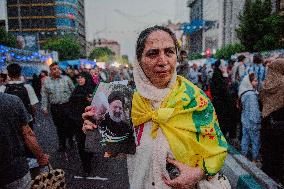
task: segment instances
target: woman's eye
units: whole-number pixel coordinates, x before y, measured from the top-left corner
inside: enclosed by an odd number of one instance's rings
[[[150,51],[149,50],[146,54],[147,57],[153,58],[159,54],[159,52],[154,50]]]
[[[175,52],[175,51],[171,49],[167,49],[165,50],[165,54],[166,54],[170,56],[176,53]]]

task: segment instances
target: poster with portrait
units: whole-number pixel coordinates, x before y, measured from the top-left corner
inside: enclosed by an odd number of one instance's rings
[[[17,48],[30,51],[38,51],[39,49],[38,36],[34,34],[30,33],[22,34],[24,33],[14,33],[16,37],[17,44]]]
[[[120,154],[134,154],[136,146],[135,144],[133,127],[130,119],[132,96],[132,90],[125,85],[121,84],[109,83],[100,83],[93,98],[92,105],[95,111],[95,116],[93,117],[93,121],[99,128],[95,130],[87,133],[86,146],[87,150],[94,152],[102,152],[105,157],[114,157]]]

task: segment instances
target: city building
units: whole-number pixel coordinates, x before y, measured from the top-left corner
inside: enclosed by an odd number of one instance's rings
[[[85,51],[86,45],[85,21],[84,0],[7,0],[8,29],[8,31],[13,33],[16,35],[26,36],[24,35],[36,36],[38,39],[40,45],[48,39],[53,38],[60,37],[64,35],[72,35],[76,37]]]
[[[6,0],[2,0],[1,2],[0,0],[0,27],[5,27],[8,32],[7,17],[6,4]]]
[[[190,38],[190,52],[199,53],[203,53],[209,49],[213,53],[224,45],[237,42],[238,40],[235,29],[236,29],[239,23],[238,16],[243,7],[245,0],[188,0],[188,6],[190,9],[190,27],[195,27],[199,28],[191,31]]]
[[[183,35],[183,30],[181,28],[181,23],[172,23],[170,22],[166,25],[164,25],[168,28],[173,32],[174,32],[175,35],[177,39],[181,49],[189,50],[185,48],[188,47],[188,43],[187,42],[186,37],[187,36]]]
[[[120,43],[119,45],[118,41],[105,39],[97,39],[96,41],[96,39],[91,42],[87,42],[87,49],[86,47],[87,51],[87,56],[89,56],[92,50],[97,47],[108,47],[115,55],[120,56],[121,50]]]
[[[91,52],[94,48],[93,42],[91,42],[87,41],[86,44],[86,54],[88,58]]]
[[[223,5],[221,0],[188,0],[188,6],[190,9],[190,24],[186,26],[189,28],[189,39],[190,41],[189,52],[194,53],[204,53],[208,48],[212,52],[216,51],[222,44],[222,37],[220,37],[222,32],[222,21],[221,23],[223,13],[222,9],[222,5]]]
[[[190,9],[190,22],[193,23],[196,21],[202,20],[203,18],[203,0],[189,0],[187,4],[187,5]],[[190,36],[189,41],[190,39],[189,46],[189,52],[192,53],[201,53],[202,51],[202,44],[203,32],[201,28],[198,28],[198,29],[191,33]],[[196,27],[198,26],[194,26],[192,27]]]
[[[190,24],[186,25],[190,28],[189,37],[190,41],[189,52],[200,53],[204,53],[208,48],[213,52],[225,45],[239,42],[236,31],[239,25],[239,16],[243,9],[246,0],[188,0],[187,5],[190,9]],[[272,0],[272,11],[276,12],[280,15],[284,15],[284,0]],[[191,29],[196,28],[198,29]]]
[[[223,0],[223,6],[222,4],[223,10],[223,19],[219,21],[221,22],[223,27],[222,38],[222,44],[225,45],[233,43],[239,42],[238,38],[237,37],[236,28],[238,27],[239,23],[239,16],[242,11],[244,6],[245,0]]]
[[[222,1],[218,0],[203,0],[203,15],[204,25],[202,29],[203,33],[202,44],[202,52],[206,52],[209,48],[211,53],[215,53],[216,50],[222,46],[222,39],[220,34],[222,33],[222,24],[221,20],[223,12],[222,7]]]
[[[1,29],[2,27],[6,28],[6,20],[0,20],[0,25]]]
[[[274,0],[275,4],[274,2],[275,6],[275,9],[278,14],[279,12],[279,15],[284,16],[284,0]]]

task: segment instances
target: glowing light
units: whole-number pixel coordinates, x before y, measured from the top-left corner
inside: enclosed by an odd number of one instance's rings
[[[120,63],[119,63],[115,61],[116,62],[113,62],[112,66],[118,68],[120,65]]]
[[[205,53],[207,57],[210,57],[211,55],[211,49],[209,48],[207,49],[206,49]]]
[[[100,68],[105,69],[105,62],[96,62],[96,65]]]
[[[90,64],[85,64],[85,68],[87,69],[91,69],[92,67],[92,65]]]
[[[51,57],[48,57],[45,62],[49,67],[51,65],[53,61]]]

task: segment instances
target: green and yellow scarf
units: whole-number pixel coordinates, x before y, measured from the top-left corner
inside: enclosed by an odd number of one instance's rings
[[[132,105],[132,110],[131,114],[133,123],[135,127],[147,122],[152,121],[153,123],[151,134],[152,138],[156,138],[158,129],[160,128],[167,139],[175,159],[192,167],[200,166],[208,175],[215,175],[221,168],[227,155],[227,143],[219,127],[217,117],[212,104],[204,92],[183,77],[178,76],[175,84],[169,93],[162,102],[160,108],[154,111],[149,100],[141,96],[138,92],[134,93]]]

